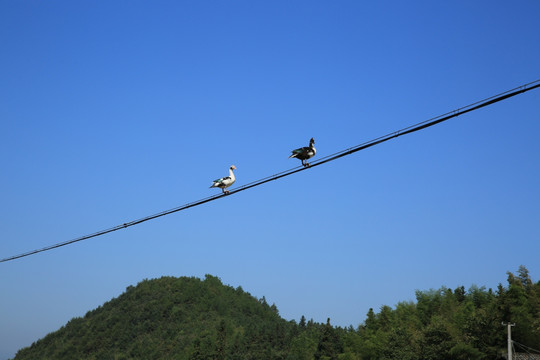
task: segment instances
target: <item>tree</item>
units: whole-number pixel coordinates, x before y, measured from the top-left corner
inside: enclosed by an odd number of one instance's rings
[[[314,357],[317,350],[317,342],[312,335],[305,331],[294,338],[291,343],[290,354],[293,359],[300,360],[312,360]]]
[[[399,326],[389,331],[387,345],[382,350],[382,359],[389,359],[412,360],[419,358],[419,350],[415,340],[415,335],[409,329]]]
[[[325,326],[323,326],[321,336],[317,346],[317,350],[315,353],[314,357],[316,360],[323,359],[337,360],[337,355],[343,351],[343,347],[339,338],[336,333],[335,329],[331,326],[329,317]]]
[[[366,315],[366,319],[364,322],[366,329],[375,330],[378,328],[378,323],[377,318],[373,310],[373,308],[369,308],[368,312]]]
[[[456,299],[459,303],[462,303],[465,299],[465,290],[464,286],[463,286],[456,288],[454,291],[454,295]]]
[[[438,316],[434,316],[430,324],[428,325],[423,333],[423,338],[421,341],[421,349],[422,359],[427,360],[432,360],[447,359],[449,356],[449,352],[452,347],[455,346],[455,341],[453,340],[443,319]]]
[[[300,329],[305,330],[306,328],[306,319],[304,315],[303,314],[300,320],[299,325]]]
[[[475,348],[471,345],[463,343],[459,343],[450,349],[449,353],[451,360],[483,360],[486,356],[482,352]]]

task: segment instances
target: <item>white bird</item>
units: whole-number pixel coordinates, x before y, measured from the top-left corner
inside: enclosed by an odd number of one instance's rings
[[[214,180],[212,185],[210,188],[218,187],[221,188],[224,194],[229,194],[229,190],[225,190],[234,183],[236,179],[235,180],[235,176],[232,170],[236,170],[236,168],[233,164],[229,169],[229,176],[221,178]]]
[[[310,143],[308,147],[304,147],[293,150],[292,151],[292,155],[288,157],[291,158],[296,158],[301,160],[304,167],[306,167],[310,166],[309,163],[305,162],[307,160],[315,156],[316,152],[314,145],[315,142],[313,138],[310,138]]]

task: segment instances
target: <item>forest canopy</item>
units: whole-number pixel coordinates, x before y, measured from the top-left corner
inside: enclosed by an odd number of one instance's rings
[[[499,284],[496,290],[475,286],[450,289],[445,287],[416,292],[416,301],[401,302],[393,307],[383,306],[376,312],[370,308],[364,322],[357,327],[333,327],[329,318],[325,323],[317,323],[302,316],[298,321],[287,321],[281,317],[275,304],[269,305],[265,298],[258,299],[242,289],[224,285],[218,277],[208,275],[203,279],[191,277],[164,277],[140,282],[137,286],[129,286],[124,293],[80,318],[74,318],[61,328],[17,353],[15,359],[273,359],[295,360],[321,359],[403,359],[407,360],[464,359],[499,359],[506,349],[506,332],[501,322],[513,322],[512,337],[518,343],[531,349],[540,349],[540,282],[533,283],[525,266],[520,266],[516,274],[507,272],[507,285]]]

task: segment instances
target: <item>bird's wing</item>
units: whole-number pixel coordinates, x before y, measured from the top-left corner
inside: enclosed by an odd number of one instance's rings
[[[300,155],[305,153],[310,149],[307,147],[303,147],[301,148],[300,148],[292,150],[292,156],[295,156]]]
[[[213,181],[214,184],[224,184],[230,181],[231,179],[231,177],[229,176],[221,178],[220,178]]]

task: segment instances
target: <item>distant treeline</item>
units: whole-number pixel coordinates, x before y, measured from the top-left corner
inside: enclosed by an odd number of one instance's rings
[[[363,325],[345,328],[331,326],[330,319],[325,323],[307,321],[304,316],[298,321],[287,321],[281,318],[275,305],[269,305],[264,298],[258,299],[241,289],[223,285],[219,278],[207,275],[205,279],[165,277],[153,280],[144,280],[135,287],[131,286],[120,296],[89,312],[82,318],[73,319],[60,329],[18,352],[15,359],[119,359],[269,359],[300,360],[316,359],[365,360],[376,359],[425,360],[498,359],[506,348],[506,330],[500,322],[511,322],[517,324],[512,329],[513,338],[519,343],[534,349],[540,349],[540,282],[533,283],[526,268],[521,266],[516,274],[508,273],[507,286],[499,285],[496,291],[479,287],[417,291],[416,302],[400,302],[395,307],[383,306],[377,314],[370,308]]]

